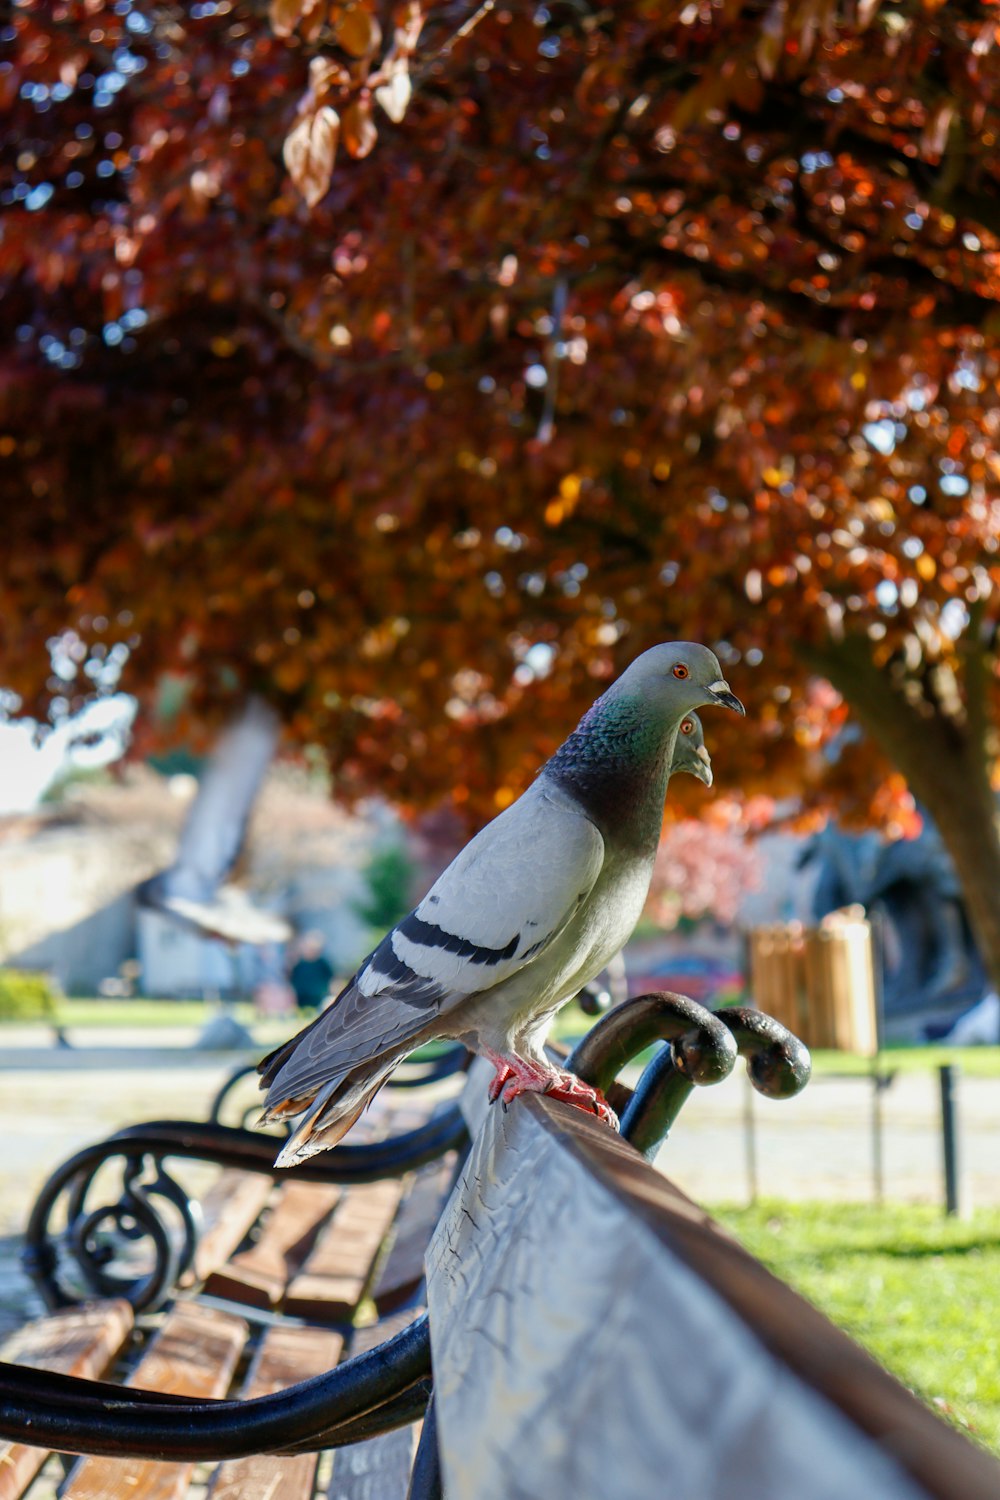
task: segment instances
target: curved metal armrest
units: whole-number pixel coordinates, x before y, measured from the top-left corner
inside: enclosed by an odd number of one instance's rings
[[[274,1166],[276,1137],[210,1123],[182,1121],[156,1121],[132,1126],[73,1155],[50,1176],[36,1200],[26,1230],[22,1263],[50,1309],[69,1305],[88,1295],[125,1296],[136,1310],[153,1309],[162,1304],[194,1257],[199,1231],[199,1209],[163,1165],[167,1158],[197,1160],[281,1178],[287,1174]],[[298,1181],[345,1184],[369,1182],[402,1175],[465,1145],[468,1131],[457,1103],[420,1126],[380,1142],[340,1145],[293,1169]],[[121,1247],[134,1252],[138,1240],[151,1242],[153,1269],[139,1273],[134,1267],[115,1270],[113,1260]],[[89,1202],[99,1171],[112,1162],[120,1173],[120,1189],[94,1208]],[[57,1204],[66,1193],[66,1230],[58,1234],[52,1227]],[[82,1290],[68,1290],[65,1261],[70,1261],[71,1278],[83,1283]],[[108,1189],[107,1173],[101,1176],[102,1191]]]
[[[0,1363],[0,1438],[71,1453],[164,1461],[211,1462],[263,1453],[291,1454],[341,1446],[412,1422],[424,1413],[430,1390],[430,1342],[426,1314],[391,1339],[329,1371],[274,1394],[247,1400],[213,1400],[169,1395],[55,1374],[18,1365]]]
[[[751,1007],[724,1008],[711,1012],[684,995],[660,991],[629,1000],[603,1017],[575,1047],[567,1066],[587,1082],[612,1093],[611,1103],[622,1108],[621,1134],[649,1158],[655,1155],[693,1088],[715,1083],[730,1075],[738,1056],[743,1056],[754,1088],[772,1098],[788,1098],[799,1092],[810,1078],[811,1062],[807,1048],[779,1022]],[[619,1070],[657,1040],[667,1042],[648,1064],[631,1095],[615,1082]]]
[[[269,1174],[280,1180],[293,1170],[296,1180],[343,1184],[370,1182],[402,1174],[434,1160],[464,1142],[465,1122],[458,1104],[453,1104],[423,1124],[380,1141],[357,1144],[342,1143],[289,1169],[275,1167],[274,1158],[280,1143],[276,1137],[255,1131],[205,1122],[163,1120],[135,1124],[115,1133],[98,1147],[86,1148],[79,1156],[105,1147],[107,1154],[173,1156],[214,1162],[221,1166]]]

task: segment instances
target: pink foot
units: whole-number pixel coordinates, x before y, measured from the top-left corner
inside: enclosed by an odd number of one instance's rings
[[[503,1062],[498,1059],[495,1065],[497,1070],[495,1076],[491,1081],[488,1088],[488,1097],[491,1104],[496,1102],[502,1092],[505,1085],[512,1075],[509,1067]]]
[[[619,1130],[618,1117],[608,1104],[603,1094],[566,1070],[544,1067],[531,1061],[511,1055],[506,1057],[489,1052],[487,1056],[496,1069],[496,1075],[489,1087],[490,1103],[500,1098],[505,1109],[520,1094],[531,1092],[543,1093],[595,1115],[612,1129]]]
[[[560,1082],[546,1090],[550,1096],[590,1112],[616,1132],[620,1130],[620,1123],[617,1115],[600,1090],[585,1083],[571,1073],[560,1070]]]
[[[491,1103],[495,1103],[501,1096],[512,1081],[519,1078],[534,1079],[543,1076],[542,1071],[527,1061],[513,1055],[507,1056],[483,1048],[484,1054],[496,1070],[495,1076],[488,1086],[488,1096]]]

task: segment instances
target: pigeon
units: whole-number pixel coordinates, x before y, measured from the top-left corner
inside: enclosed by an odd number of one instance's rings
[[[686,715],[680,724],[671,767],[671,775],[681,772],[686,772],[694,776],[710,788],[713,784],[713,773],[710,755],[705,744],[703,727],[697,713]]]
[[[548,1061],[542,1046],[554,1016],[623,947],[643,911],[659,839],[665,797],[680,727],[700,706],[718,704],[744,714],[712,651],[696,643],[660,644],[641,654],[594,704],[521,796],[465,845],[417,907],[390,931],[328,1008],[301,1032],[263,1059],[258,1069],[266,1095],[261,1124],[302,1117],[277,1157],[277,1166],[290,1167],[340,1141],[407,1053],[434,1038],[454,1038],[489,1060],[496,1072],[488,1093],[506,1106],[524,1092],[543,1092],[590,1110],[615,1128],[617,1120],[601,1093]]]

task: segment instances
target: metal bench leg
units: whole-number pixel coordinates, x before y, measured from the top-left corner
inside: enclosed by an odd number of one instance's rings
[[[443,1494],[435,1406],[433,1396],[427,1406],[407,1493],[407,1500],[443,1500]]]

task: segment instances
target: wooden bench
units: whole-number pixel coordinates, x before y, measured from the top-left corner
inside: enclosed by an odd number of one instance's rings
[[[622,1115],[622,1138],[567,1106],[533,1095],[490,1110],[477,1064],[461,1100],[472,1143],[426,1254],[428,1317],[410,1321],[426,1295],[418,1287],[407,1307],[374,1325],[358,1327],[357,1310],[378,1302],[394,1250],[360,1267],[392,1207],[393,1193],[379,1177],[379,1143],[337,1148],[328,1159],[348,1181],[335,1184],[300,1168],[275,1192],[314,1187],[327,1196],[274,1212],[252,1246],[229,1244],[216,1215],[219,1262],[207,1274],[195,1255],[182,1275],[193,1283],[166,1303],[137,1365],[123,1370],[129,1389],[0,1365],[0,1435],[11,1443],[0,1471],[16,1476],[0,1500],[23,1490],[26,1438],[52,1449],[89,1454],[72,1469],[65,1496],[215,1496],[411,1500],[628,1499],[664,1494],[679,1500],[828,1500],[848,1494],[887,1500],[996,1500],[1000,1468],[916,1401],[846,1338],[737,1246],[647,1162],[693,1088],[725,1077],[741,1052],[758,1089],[778,1098],[798,1091],[808,1074],[807,1054],[785,1030],[759,1013],[737,1010],[712,1015],[680,996],[657,995],[633,1001],[599,1021],[570,1058],[575,1070],[611,1093]],[[54,1316],[87,1320],[100,1345],[73,1367],[92,1376],[114,1359],[108,1328],[128,1344],[132,1309],[121,1303]],[[404,1186],[395,1245],[414,1244],[426,1234],[443,1182],[421,1196]],[[614,1081],[625,1062],[659,1037],[671,1041],[648,1062],[634,1093]],[[343,1220],[345,1250],[337,1251],[337,1215],[363,1187],[359,1175],[375,1185]],[[144,1126],[116,1143],[139,1153],[155,1134]],[[23,1331],[19,1358],[52,1358],[28,1347],[43,1324]],[[354,1315],[354,1324],[323,1321],[330,1306]],[[240,1311],[217,1296],[246,1288]],[[357,1254],[354,1273],[337,1257]],[[220,1151],[227,1172],[241,1169]],[[412,1161],[413,1141],[397,1153]]]
[[[0,1360],[40,1370],[107,1380],[176,1397],[219,1398],[231,1392],[244,1399],[273,1394],[371,1348],[422,1314],[423,1253],[454,1179],[462,1128],[451,1113],[438,1128],[411,1093],[381,1103],[365,1124],[338,1183],[320,1161],[312,1180],[270,1169],[277,1145],[275,1138],[192,1122],[162,1122],[126,1131],[79,1154],[50,1178],[32,1214],[26,1258],[49,1304],[67,1303],[16,1331],[0,1349]],[[102,1456],[80,1457],[64,1482],[60,1466],[49,1462],[52,1447],[0,1440],[0,1499],[51,1494],[54,1474],[67,1500],[116,1495],[161,1500],[207,1490],[213,1496],[312,1498],[320,1481],[328,1495],[358,1500],[370,1493],[372,1472],[386,1500],[405,1496],[416,1430],[409,1426],[376,1442],[344,1447],[322,1464],[316,1451],[291,1458],[254,1455],[210,1466]],[[248,1165],[223,1165],[199,1200],[186,1200],[173,1172],[173,1153],[214,1163],[243,1155]],[[430,1135],[429,1164],[395,1174],[396,1143],[421,1137]],[[153,1272],[136,1265],[129,1234],[152,1236]],[[116,1280],[124,1293],[72,1305],[76,1293],[111,1290]],[[123,1265],[106,1259],[115,1238],[126,1253]],[[62,1208],[71,1222],[61,1232],[55,1226]],[[103,1208],[90,1205],[94,1190]]]

